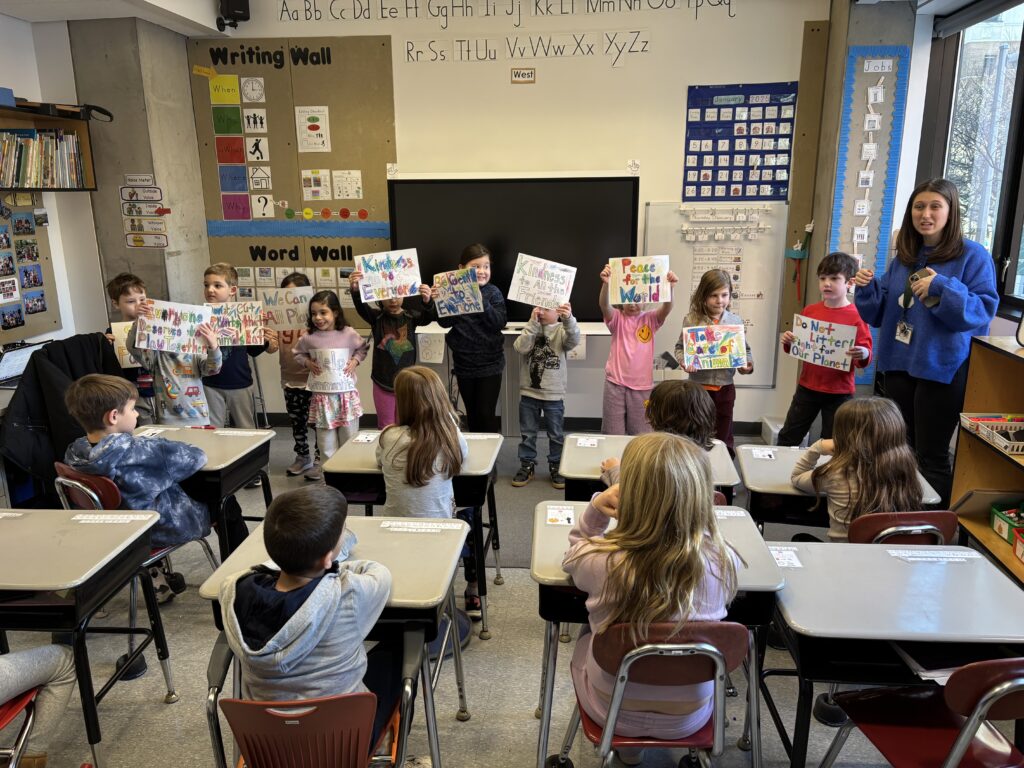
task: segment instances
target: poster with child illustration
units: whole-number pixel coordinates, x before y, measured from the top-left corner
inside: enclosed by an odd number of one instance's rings
[[[264,341],[262,314],[263,307],[260,302],[250,301],[241,301],[237,302],[206,304],[211,311],[211,322],[218,336],[218,343],[222,346],[235,346],[262,345]]]
[[[671,301],[671,288],[667,281],[669,269],[669,255],[656,255],[641,257],[615,258],[608,260],[611,271],[609,283],[609,299],[611,304],[629,304],[662,303]]]
[[[699,370],[738,368],[746,365],[746,351],[744,325],[711,325],[687,327],[683,329],[684,351],[684,365]]]

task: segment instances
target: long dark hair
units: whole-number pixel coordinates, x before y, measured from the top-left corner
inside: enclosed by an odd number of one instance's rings
[[[348,326],[338,296],[334,291],[328,290],[324,290],[314,294],[309,303],[310,310],[307,322],[309,333],[313,333],[318,330],[313,322],[312,306],[314,303],[326,305],[334,314],[335,321],[334,330],[343,330]]]
[[[661,383],[653,390],[646,407],[646,414],[653,430],[661,432],[667,432],[689,438],[706,450],[712,450],[716,426],[716,412],[714,403],[707,391],[700,385],[690,380],[669,380]]]
[[[923,245],[923,238],[913,225],[912,213],[914,202],[919,194],[928,192],[940,195],[946,200],[949,208],[948,218],[939,242],[928,255],[927,263],[938,263],[950,261],[962,256],[964,249],[958,189],[952,182],[942,178],[935,178],[920,183],[913,191],[908,202],[896,243],[896,256],[902,264],[913,267],[918,263],[919,253]]]

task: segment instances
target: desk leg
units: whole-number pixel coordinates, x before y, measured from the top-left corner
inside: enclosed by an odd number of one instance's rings
[[[553,706],[553,694],[558,651],[558,634],[559,626],[558,622],[546,622],[545,648],[546,652],[542,668],[542,700],[540,725],[538,739],[537,768],[544,768],[547,756],[549,732]]]
[[[757,636],[755,631],[748,629],[748,647],[747,676],[748,698],[744,732],[748,737],[748,742],[751,753],[751,768],[761,768],[762,755],[761,750],[760,703],[759,691],[760,671],[759,666]]]
[[[6,654],[10,652],[10,650],[7,636],[5,631],[0,630],[0,654]]]
[[[217,526],[217,531],[220,561],[222,563],[227,559],[231,552],[227,527],[226,512],[226,499],[221,499],[218,503],[214,521]]]
[[[170,662],[170,655],[157,599],[150,574],[147,569],[143,569],[137,578],[141,583],[150,624],[167,688],[164,702],[170,704],[178,701],[179,697],[175,690]]]
[[[259,472],[259,476],[261,479],[261,486],[265,504],[265,508],[268,508],[273,499],[273,497],[268,474],[265,468],[261,468]]]
[[[798,691],[798,697],[794,727],[790,767],[795,768],[804,768],[808,743],[811,713],[814,696],[814,687],[812,682],[799,676]]]
[[[504,581],[501,571],[500,558],[500,548],[499,529],[494,487],[494,481],[492,477],[489,481],[487,495],[488,519],[489,530],[488,539],[491,543],[494,554],[496,573],[494,580],[494,585],[502,585]]]
[[[481,629],[479,634],[480,640],[487,640],[491,638],[491,633],[489,629],[487,597],[486,558],[486,552],[484,548],[483,525],[483,509],[476,506],[473,510],[472,526],[473,548],[477,561],[477,579],[478,591],[481,603]]]
[[[464,674],[461,643],[458,616],[456,605],[454,585],[449,590],[449,631],[452,635],[453,647],[453,657],[459,701],[459,709],[455,718],[460,721],[468,721],[471,717],[468,707]],[[439,657],[438,663],[440,667],[443,658]]]
[[[421,667],[421,682],[424,700],[424,709],[432,767],[441,768],[441,760],[434,699],[431,687],[431,676],[429,658],[429,653],[425,647]]]
[[[101,740],[101,734],[94,688],[86,643],[86,630],[88,622],[88,617],[72,632],[72,647],[88,742],[92,748],[99,744]],[[99,768],[99,763],[95,762],[97,755],[93,748],[94,768]]]

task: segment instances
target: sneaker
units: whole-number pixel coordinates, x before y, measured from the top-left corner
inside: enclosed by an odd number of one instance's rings
[[[258,475],[243,486],[247,489],[259,488],[262,484],[261,476]]]
[[[158,602],[162,604],[171,601],[175,595],[167,581],[166,577],[161,569],[155,566],[150,568],[150,574],[156,594]]]
[[[311,456],[307,455],[303,456],[297,454],[292,464],[285,470],[287,476],[296,476],[301,475],[314,466],[314,462]]]
[[[321,464],[315,461],[310,468],[303,473],[306,480],[313,482],[321,482],[323,479],[323,473]]]
[[[560,490],[565,489],[565,478],[559,473],[559,464],[551,462],[553,463],[549,463],[549,472],[551,484],[553,488]]]
[[[521,487],[526,485],[533,479],[535,472],[535,465],[533,462],[523,461],[519,470],[518,470],[511,483],[513,487]]]

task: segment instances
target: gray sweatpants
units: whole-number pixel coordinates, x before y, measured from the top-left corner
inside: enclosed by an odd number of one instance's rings
[[[230,416],[230,426],[237,428],[250,429],[256,428],[255,413],[255,405],[253,393],[253,385],[243,389],[219,389],[206,385],[205,390],[210,412],[210,423],[216,427],[226,427]]]
[[[71,649],[60,645],[47,645],[0,655],[0,702],[5,702],[17,695],[37,686],[43,686],[35,700],[35,721],[26,749],[28,755],[46,754],[48,739],[63,716],[69,699],[76,683],[75,668]]]
[[[604,383],[602,418],[602,430],[603,434],[628,435],[638,435],[652,431],[646,416],[646,403],[651,394],[651,390],[634,390],[612,382],[606,379]]]

